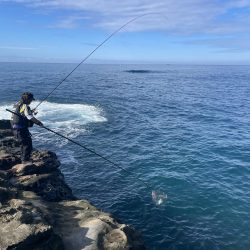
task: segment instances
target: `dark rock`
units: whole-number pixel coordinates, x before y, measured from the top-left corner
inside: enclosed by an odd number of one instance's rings
[[[120,228],[124,233],[126,236],[128,240],[129,245],[129,249],[140,250],[146,250],[145,246],[142,243],[142,238],[141,234],[134,230],[131,226],[125,225],[124,224],[122,228]]]
[[[10,148],[16,148],[20,146],[20,145],[16,139],[13,138],[15,137],[9,136],[7,137],[2,138],[4,139],[0,139],[0,145],[1,147]]]
[[[0,129],[0,139],[5,138],[3,137],[8,137],[13,136],[13,134],[12,130],[4,130]]]
[[[0,170],[0,202],[2,202],[6,201],[7,198],[14,197],[11,193],[12,193],[12,189],[14,189],[10,186],[9,181],[9,180],[11,177],[10,173],[9,173],[6,171]]]
[[[37,167],[38,168],[40,168],[41,173],[47,173],[56,170],[61,164],[57,157],[55,153],[51,152],[51,151],[44,150],[42,151],[35,151],[33,152],[31,157],[33,162]]]
[[[2,154],[1,152],[5,152],[5,154],[9,154],[13,155],[18,158],[19,158],[20,160],[21,156],[20,146],[15,147],[1,146],[1,141],[0,139],[0,154]]]
[[[1,170],[5,170],[9,169],[13,166],[21,162],[19,157],[16,156],[12,154],[8,154],[4,152],[6,151],[1,151],[0,154],[0,168]]]
[[[10,174],[9,171],[0,170],[0,178],[6,181],[10,178]]]
[[[0,120],[0,129],[4,129],[4,130],[8,129],[12,129],[11,128],[10,120]]]
[[[2,203],[6,202],[7,199],[8,201],[11,196],[11,193],[10,192],[7,188],[3,187],[0,187],[0,202]]]
[[[38,170],[37,172],[37,167],[31,162],[27,162],[29,163],[21,164],[23,163],[19,164],[18,164],[12,167],[11,170],[12,174],[16,176],[20,176],[34,174],[38,174],[39,172]]]
[[[56,159],[52,159],[45,161],[45,162],[41,160],[36,162],[29,162],[22,164],[18,164],[12,167],[11,171],[14,175],[19,176],[29,175],[36,174],[43,174],[50,173],[54,171],[60,166],[60,162]]]
[[[41,160],[45,161],[53,159],[57,159],[57,155],[53,152],[47,150],[43,150],[37,151],[39,150],[34,150],[32,153],[32,157],[33,161],[41,161]]]
[[[60,171],[56,171],[46,174],[41,174],[37,175],[37,174],[21,176],[19,177],[15,177],[11,178],[11,182],[14,186],[19,188],[20,189],[29,191],[33,191],[39,195],[44,199],[48,201],[59,201],[69,199],[75,199],[75,198],[72,193],[72,191],[66,183],[65,184],[64,178]]]

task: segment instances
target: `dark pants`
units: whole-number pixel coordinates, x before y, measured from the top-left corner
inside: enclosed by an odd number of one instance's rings
[[[31,136],[29,132],[28,128],[23,128],[21,129],[14,129],[13,132],[15,137],[18,141],[20,143],[21,149],[21,158],[22,162],[24,161],[28,161],[30,158],[33,147],[32,149],[32,141]]]

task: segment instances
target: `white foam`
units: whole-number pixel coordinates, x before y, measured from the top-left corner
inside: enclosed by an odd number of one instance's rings
[[[69,104],[55,103],[44,101],[38,108],[38,113],[36,117],[43,122],[44,126],[48,127],[71,138],[75,138],[74,137],[87,132],[86,125],[93,123],[106,122],[107,120],[103,114],[103,110],[99,107],[91,105],[83,104]],[[10,119],[11,114],[5,110],[7,108],[12,110],[13,104],[5,104],[0,106],[0,119]],[[45,132],[48,133],[48,132],[39,130],[39,133],[36,133],[36,129],[32,129],[38,137],[42,139]],[[31,104],[31,108],[36,108],[34,107],[40,102],[36,101]]]
[[[38,113],[36,117],[43,122],[44,126],[49,128],[70,138],[74,138],[78,136],[87,132],[86,126],[91,129],[91,124],[94,123],[106,122],[107,120],[103,114],[103,110],[99,107],[94,106],[85,104],[65,104],[48,102],[44,101],[42,105],[38,107]],[[35,126],[30,129],[34,143],[35,144],[41,143],[45,145],[52,142],[54,146],[55,145],[60,148],[59,155],[59,159],[65,164],[77,163],[76,159],[73,151],[65,150],[64,147],[69,141],[57,136],[46,130],[38,127],[39,126]],[[6,111],[6,108],[12,110],[13,110],[13,104],[4,104],[0,106],[0,119],[11,119],[11,113]],[[30,105],[32,110],[40,102],[36,101]]]
[[[85,125],[89,123],[104,122],[106,121],[106,118],[102,115],[103,111],[100,107],[92,106],[94,105],[80,104],[67,104],[44,102],[38,108],[39,112],[37,117],[42,120],[47,120],[51,122],[57,126],[71,126],[76,124],[81,125]],[[35,107],[39,102],[34,102],[31,107]]]
[[[6,109],[8,109],[12,110],[13,108],[13,104],[4,104],[0,106],[0,119],[10,119],[11,117],[11,113],[6,111]]]

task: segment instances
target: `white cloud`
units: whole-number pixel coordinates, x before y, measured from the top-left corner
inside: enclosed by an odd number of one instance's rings
[[[90,18],[78,16],[70,16],[68,17],[63,19],[54,24],[49,26],[49,28],[56,28],[69,29],[73,29],[79,27],[79,21],[88,19]]]
[[[76,18],[72,16],[66,17],[53,27],[70,28],[77,27],[77,23],[87,15],[92,17],[92,25],[103,29],[114,30],[130,19],[136,16],[142,15],[146,13],[162,13],[160,14],[149,15],[137,20],[126,27],[126,31],[161,30],[173,33],[180,34],[209,33],[219,34],[223,33],[242,32],[250,32],[249,18],[243,18],[239,12],[241,9],[250,7],[250,0],[181,0],[127,0],[123,1],[111,0],[79,0],[75,1],[69,0],[4,0],[4,2],[15,2],[35,8],[60,9],[67,9],[75,12]],[[246,13],[249,15],[249,11]]]

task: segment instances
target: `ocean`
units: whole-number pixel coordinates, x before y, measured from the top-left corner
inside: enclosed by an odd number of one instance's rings
[[[56,152],[62,164],[61,168],[67,182],[79,198],[86,199],[100,209],[111,213],[123,222],[131,225],[142,234],[147,249],[158,250],[201,249],[250,250],[250,97],[250,66],[182,65],[105,65],[85,64],[80,67],[44,102],[39,106],[37,117],[48,127],[84,145],[125,168],[129,173],[124,171],[83,149],[39,127],[31,128],[34,147],[38,149],[48,149]],[[37,100],[30,106],[35,107],[76,65],[74,64],[0,63],[0,119],[8,119],[11,115],[4,109],[9,108],[20,98],[21,93],[28,91],[33,93]],[[162,205],[156,205],[152,200],[151,191],[136,178],[142,179],[156,190],[166,193],[168,198]]]

